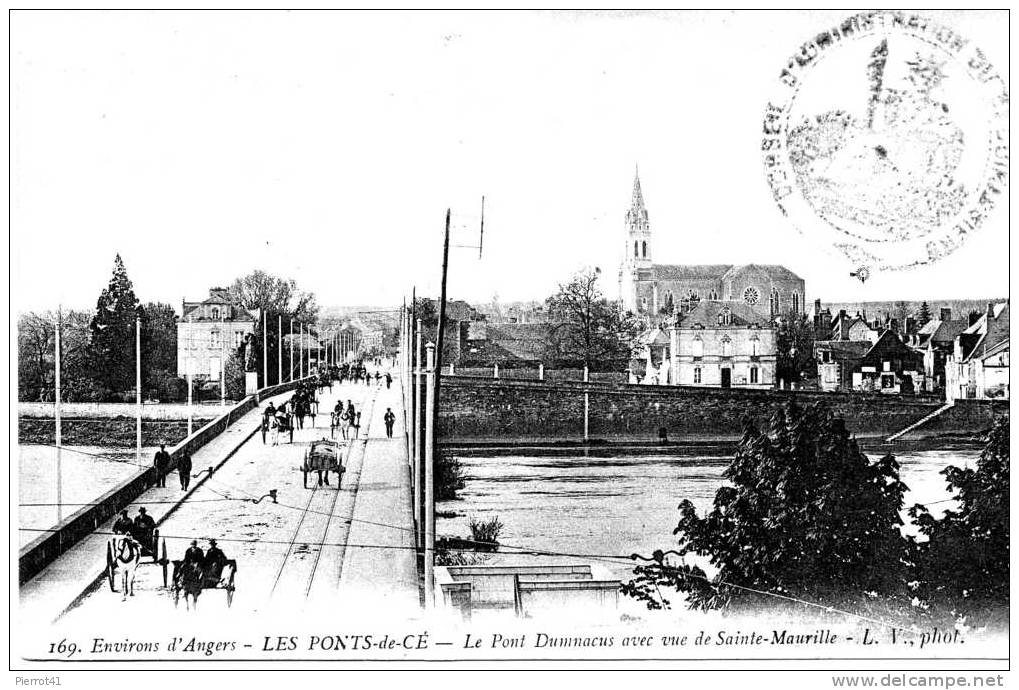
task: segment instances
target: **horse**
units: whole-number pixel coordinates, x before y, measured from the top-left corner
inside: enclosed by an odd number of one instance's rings
[[[127,536],[119,541],[114,554],[114,563],[116,570],[120,572],[122,584],[122,601],[126,601],[128,596],[134,596],[133,588],[135,580],[135,572],[141,560],[142,554],[141,546],[132,536]]]

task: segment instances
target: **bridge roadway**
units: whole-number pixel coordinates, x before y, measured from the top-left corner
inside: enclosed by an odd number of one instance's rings
[[[180,559],[193,538],[205,549],[214,537],[229,558],[238,560],[233,611],[253,614],[277,608],[315,610],[328,602],[345,603],[346,609],[389,610],[399,617],[418,616],[418,582],[413,545],[413,524],[399,380],[391,387],[345,383],[322,392],[315,428],[307,418],[304,429],[296,429],[292,445],[283,437],[277,447],[256,432],[205,482],[191,492],[159,526],[171,560]],[[69,622],[97,621],[130,607],[150,621],[173,612],[172,595],[162,587],[161,567],[144,563],[137,571],[134,596],[125,602],[105,584],[88,588],[105,566],[105,551],[111,525],[107,523],[21,588],[21,615],[37,621],[60,617]],[[362,415],[360,438],[346,446],[342,486],[317,487],[315,474],[309,475],[309,488],[304,488],[300,465],[311,441],[329,436],[329,412],[338,400],[352,400]],[[167,487],[150,489],[128,508],[132,517],[145,504],[157,520],[170,511],[181,492],[176,474],[168,476]],[[193,474],[214,463],[236,445],[235,441],[196,455]],[[207,590],[200,599],[199,611],[226,612],[225,593]],[[261,410],[252,412],[235,425],[237,432],[250,434],[257,426]],[[397,425],[393,439],[386,438],[383,416],[388,407],[396,413]],[[271,489],[278,489],[278,505],[267,498],[253,502]]]

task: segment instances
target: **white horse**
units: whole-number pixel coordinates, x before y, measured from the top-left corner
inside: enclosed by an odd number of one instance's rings
[[[132,536],[127,536],[120,540],[115,549],[114,562],[116,572],[121,575],[122,591],[122,601],[126,601],[127,596],[134,596],[133,590],[136,571],[142,556],[141,546]]]

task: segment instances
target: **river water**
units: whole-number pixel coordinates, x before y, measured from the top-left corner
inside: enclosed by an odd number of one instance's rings
[[[438,517],[436,534],[470,537],[469,522],[472,517],[482,521],[497,517],[504,525],[498,540],[504,545],[569,554],[649,554],[656,548],[668,549],[676,543],[672,532],[679,518],[677,507],[683,499],[690,499],[701,516],[710,509],[716,491],[723,483],[722,473],[728,463],[729,455],[672,456],[664,455],[635,455],[622,457],[542,456],[531,455],[459,458],[466,471],[466,485],[457,500],[440,503],[436,509],[442,513],[456,513],[455,517]],[[940,472],[946,465],[975,466],[979,449],[910,451],[898,454],[901,478],[910,489],[906,497],[907,508],[915,503],[933,503],[950,497]],[[584,562],[584,558],[523,555],[513,548],[504,548],[487,563],[554,562]],[[615,576],[627,581],[633,565],[598,561]],[[930,512],[940,515],[952,502],[929,505]],[[868,453],[873,461],[880,456]]]

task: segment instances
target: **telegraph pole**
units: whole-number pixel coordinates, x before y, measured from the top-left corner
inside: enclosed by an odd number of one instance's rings
[[[294,374],[293,360],[294,340],[293,318],[291,315],[290,320],[290,339],[289,350],[290,354],[289,361],[289,370],[288,381],[292,381]]]
[[[191,314],[188,319],[186,350],[186,367],[188,394],[188,436],[190,437],[193,433],[193,367],[193,363],[191,350],[193,345],[193,328]]]
[[[277,384],[283,384],[282,373],[282,315],[278,314],[278,367],[278,373]]]
[[[262,310],[263,332],[263,378],[262,387],[264,388],[268,386],[268,370],[267,347],[267,316],[264,309]]]
[[[221,407],[226,405],[226,384],[225,380],[226,360],[226,344],[227,336],[225,326],[225,310],[221,321],[221,326],[220,331],[221,335],[220,370],[219,375],[221,386]]]
[[[61,344],[62,310],[58,305],[57,321],[55,332],[55,436],[57,475],[56,479],[57,503],[57,524],[62,520],[62,447],[61,410]]]
[[[434,608],[434,550],[435,546],[434,505],[434,463],[430,460],[434,457],[435,433],[433,412],[437,402],[435,396],[437,386],[433,385],[437,376],[435,364],[435,344],[427,343],[427,359],[426,376],[428,380],[426,403],[429,409],[425,439],[425,452],[426,456],[425,471],[425,547],[424,562],[425,594],[425,607],[430,610]]]
[[[138,464],[141,465],[142,429],[142,393],[141,370],[141,323],[140,318],[136,318],[136,409],[136,456]]]

